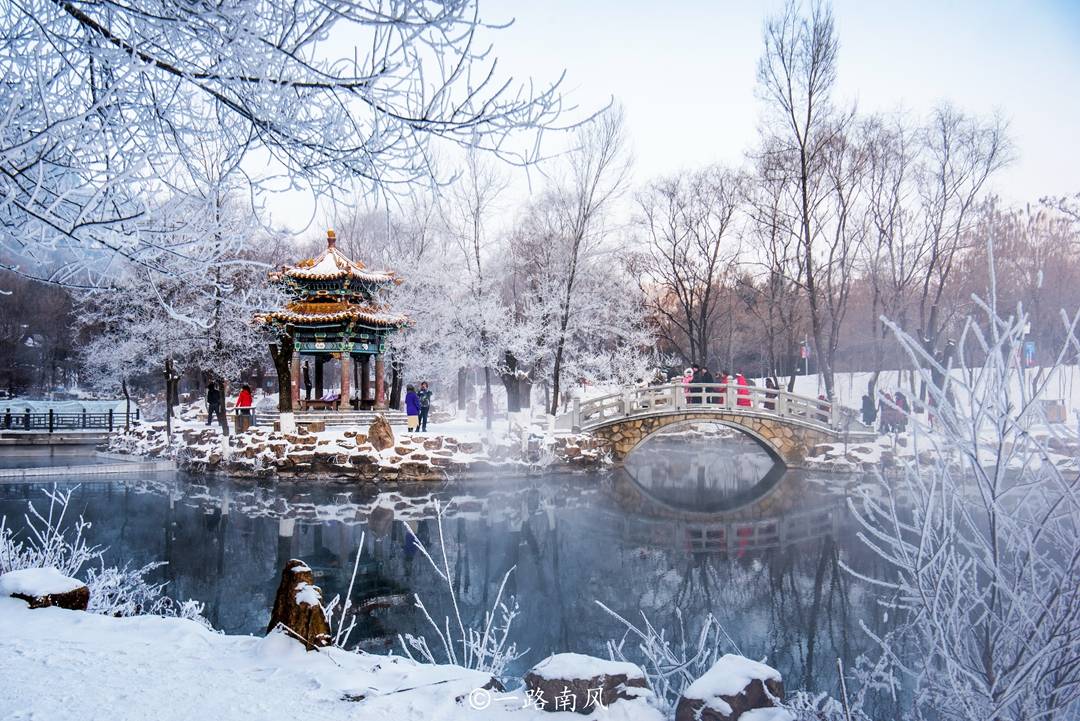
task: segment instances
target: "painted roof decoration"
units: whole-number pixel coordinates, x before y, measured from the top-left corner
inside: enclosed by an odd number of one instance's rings
[[[260,314],[256,318],[259,322],[304,325],[342,323],[378,328],[396,329],[405,327],[409,322],[406,316],[391,312],[388,306],[378,300],[377,288],[402,283],[401,279],[392,271],[368,271],[362,262],[351,260],[336,247],[336,235],[332,229],[327,232],[327,248],[318,256],[268,274],[272,282],[299,281],[288,284],[293,298],[282,309]],[[307,288],[304,281],[323,281],[344,280],[338,291],[321,288]]]
[[[336,233],[332,230],[327,231],[327,248],[319,255],[314,258],[303,260],[292,266],[284,266],[282,270],[269,273],[271,280],[279,281],[285,278],[291,278],[303,280],[333,280],[349,277],[370,283],[384,285],[401,283],[402,281],[394,271],[369,271],[363,263],[350,259],[336,247]]]
[[[406,325],[409,321],[405,316],[388,312],[384,308],[347,304],[324,304],[329,307],[324,311],[312,312],[308,309],[298,308],[296,306],[308,306],[312,304],[296,303],[288,303],[285,309],[262,314],[258,317],[265,322],[275,321],[290,324],[330,323],[348,321],[355,321],[365,325],[376,327],[398,328]]]

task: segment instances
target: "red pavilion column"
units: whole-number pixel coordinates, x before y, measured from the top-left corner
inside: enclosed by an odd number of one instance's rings
[[[384,370],[384,363],[382,354],[375,355],[375,407],[378,409],[386,409]]]
[[[341,376],[340,395],[339,410],[347,411],[351,409],[350,402],[350,384],[352,372],[351,353],[343,351],[341,354]]]

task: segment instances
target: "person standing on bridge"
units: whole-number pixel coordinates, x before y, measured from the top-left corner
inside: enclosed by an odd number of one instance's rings
[[[747,380],[741,372],[736,374],[735,381],[738,386],[738,396],[737,405],[741,407],[751,407],[752,404],[748,387]]]
[[[711,384],[715,382],[715,378],[707,366],[703,366],[701,372],[701,382],[709,384],[704,390],[710,394],[703,401],[709,404],[714,404],[719,400],[711,394],[715,393],[715,389]]]
[[[718,373],[717,377],[720,382],[719,390],[720,392],[720,404],[722,405],[726,403],[727,386],[733,381],[732,377],[727,369],[723,369]]]
[[[701,388],[698,384],[702,383],[702,369],[696,362],[692,367],[691,383],[693,384],[690,389],[690,397],[687,399],[689,404],[702,404]]]
[[[779,388],[777,379],[773,376],[765,377],[765,384],[766,390],[764,406],[766,410],[773,411],[776,409],[776,399],[778,395],[777,391]]]

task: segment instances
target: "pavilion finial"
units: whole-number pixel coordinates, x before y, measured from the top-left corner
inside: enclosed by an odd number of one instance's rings
[[[327,229],[327,244],[328,248],[334,248],[336,244],[336,232],[332,229]]]

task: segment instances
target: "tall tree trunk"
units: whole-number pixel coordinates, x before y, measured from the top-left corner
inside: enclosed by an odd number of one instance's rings
[[[507,407],[508,413],[515,413],[521,410],[520,392],[521,382],[517,372],[518,366],[516,358],[510,351],[505,351],[505,368],[501,374],[501,379],[507,394]]]
[[[491,371],[490,367],[484,366],[485,388],[484,402],[485,422],[486,429],[491,430],[493,423],[493,398],[491,384]]]
[[[171,358],[165,360],[164,378],[165,384],[165,403],[166,407],[165,411],[166,431],[168,437],[171,437],[172,427],[172,384],[173,368]]]
[[[130,420],[131,402],[128,387],[126,382],[126,378],[122,378],[122,390],[125,400],[126,409],[125,410],[125,431],[130,430]]]
[[[270,344],[270,351],[277,375],[279,399],[278,408],[280,413],[293,413],[292,396],[291,362],[294,350],[294,340],[289,334],[283,334],[276,343]]]
[[[389,402],[389,407],[396,410],[401,410],[403,377],[403,365],[398,359],[392,359],[391,364],[391,388]]]
[[[457,406],[458,410],[463,410],[466,408],[467,398],[467,369],[463,367],[458,369],[457,374]]]

